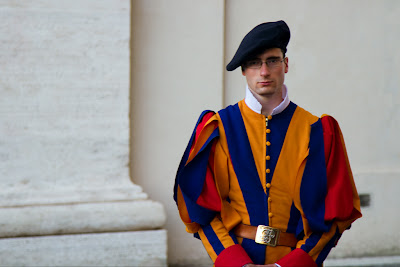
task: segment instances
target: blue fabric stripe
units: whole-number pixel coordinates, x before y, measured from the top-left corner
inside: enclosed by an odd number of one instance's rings
[[[268,210],[266,197],[256,167],[242,116],[238,104],[228,107],[227,108],[219,112],[225,131],[232,164],[239,183],[250,219],[250,223],[253,225],[260,225],[258,224],[268,225]],[[242,246],[254,262],[258,264],[264,264],[265,260],[265,246],[255,243],[254,240],[243,239]]]
[[[292,202],[290,213],[289,221],[288,223],[286,232],[293,233],[297,234],[296,233],[297,227],[299,223],[300,220],[301,222],[301,215],[297,208],[295,206],[294,202]]]
[[[268,222],[267,213],[267,206],[259,204],[265,202],[265,195],[256,167],[242,116],[238,104],[228,107],[227,108],[219,112],[226,135],[229,152],[234,170],[238,179],[243,196],[249,215],[251,224],[254,225],[265,224]]]
[[[213,229],[211,225],[207,225],[202,227],[203,231],[209,242],[212,246],[216,254],[219,255],[225,248],[216,234]]]
[[[296,233],[295,233],[298,240],[302,240],[304,237],[304,228],[303,221],[301,218],[298,222],[297,228],[296,229]]]
[[[287,131],[294,113],[297,107],[298,106],[291,101],[287,108],[282,112],[278,114],[272,116],[272,118],[268,123],[268,127],[271,131],[267,136],[267,140],[272,144],[268,148],[267,154],[270,156],[270,160],[266,161],[266,168],[268,168],[272,171],[267,175],[266,183],[271,182],[273,177],[273,175],[278,159],[280,155],[281,151]]]
[[[335,234],[322,250],[316,260],[317,265],[318,264],[322,264],[323,262],[326,258],[331,250],[335,245],[340,236],[339,229],[337,228]]]
[[[179,177],[184,168],[185,165],[188,159],[193,142],[195,137],[196,131],[196,129],[198,126],[202,121],[205,115],[211,112],[213,113],[215,112],[208,110],[204,110],[199,117],[198,121],[197,121],[195,126],[194,131],[193,131],[187,146],[185,150],[179,165],[176,176],[174,187],[174,195],[173,197],[176,203],[177,200],[177,190],[179,182]]]
[[[229,234],[232,239],[236,245],[237,243],[238,245],[238,241],[236,235],[231,231],[230,230]]]
[[[193,160],[186,165],[195,136],[197,126],[201,123],[205,115],[211,111],[204,111],[201,115],[192,134],[191,138],[182,158],[177,173],[174,188],[174,200],[177,201],[177,189],[179,185],[191,220],[205,226],[215,217],[216,213],[197,204],[196,202],[202,191],[205,180],[209,156],[211,152],[213,140],[219,137],[219,133],[218,128],[214,130]]]
[[[255,264],[264,264],[265,262],[265,258],[266,246],[261,244],[255,243],[255,241],[250,239],[243,238],[242,244],[241,245]]]
[[[182,171],[180,177],[180,182],[179,184],[182,190],[186,189],[189,190],[193,200],[196,201],[200,195],[203,188],[204,183],[208,164],[209,156],[211,152],[212,145],[212,141],[219,136],[219,132],[216,128],[199,151],[192,161],[187,164]],[[189,192],[185,190],[185,192]]]
[[[215,216],[216,212],[205,208],[197,204],[196,202],[202,191],[204,185],[206,174],[209,157],[210,153],[211,153],[212,143],[211,141],[215,138],[219,136],[218,129],[216,129],[194,159],[186,165],[178,177],[179,181],[179,185],[181,189],[189,215],[190,219],[194,222],[196,222],[202,225],[208,224]]]
[[[301,247],[305,252],[309,253],[316,245],[319,241],[322,235],[322,233],[312,233],[311,235]]]
[[[303,175],[301,184],[300,197],[302,207],[311,229],[316,232],[325,232],[329,231],[329,226],[324,222],[325,208],[325,199],[327,192],[327,177],[325,161],[324,143],[323,136],[323,132],[321,120],[319,120],[311,126],[309,149],[309,153]]]

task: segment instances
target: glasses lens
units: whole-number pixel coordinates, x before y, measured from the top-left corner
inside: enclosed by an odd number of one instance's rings
[[[267,60],[266,64],[267,64],[269,68],[274,68],[278,66],[281,61],[280,59],[269,59],[271,60]]]
[[[262,61],[260,60],[251,60],[246,63],[247,68],[260,68],[261,64],[262,66]]]
[[[262,67],[263,61],[260,59],[256,59],[254,60],[250,60],[245,63],[246,68],[254,69],[258,69]],[[269,59],[265,62],[268,67],[272,69],[273,68],[277,67],[283,60],[278,58],[277,59],[273,58],[275,59]]]

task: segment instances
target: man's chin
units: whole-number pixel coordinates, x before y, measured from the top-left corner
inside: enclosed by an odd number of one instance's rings
[[[263,88],[259,88],[258,93],[260,95],[264,96],[268,96],[272,95],[277,91],[273,89],[275,88],[267,87],[261,87]]]

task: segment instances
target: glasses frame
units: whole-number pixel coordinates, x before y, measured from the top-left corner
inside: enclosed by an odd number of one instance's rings
[[[273,58],[269,59],[265,60],[267,61],[260,60],[262,59],[257,59],[249,60],[244,63],[244,67],[246,68],[253,69],[261,69],[261,68],[264,62],[270,70],[271,69],[278,67],[278,63],[283,63],[286,58],[286,57],[282,59]],[[248,62],[252,62],[250,61],[258,61],[258,63],[262,63],[255,66],[248,66]]]

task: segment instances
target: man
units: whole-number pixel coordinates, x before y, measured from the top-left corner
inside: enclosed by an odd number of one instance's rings
[[[291,32],[284,21],[261,23],[245,36],[232,60],[226,67],[229,72],[240,66],[247,81],[246,95],[245,99],[216,113],[207,110],[201,114],[178,169],[174,191],[174,198],[187,231],[199,238],[216,266],[297,266],[302,267],[321,266],[326,257],[341,235],[361,215],[358,195],[354,183],[341,132],[337,122],[330,116],[316,117],[290,101],[284,79],[288,69],[288,59],[285,55]]]

